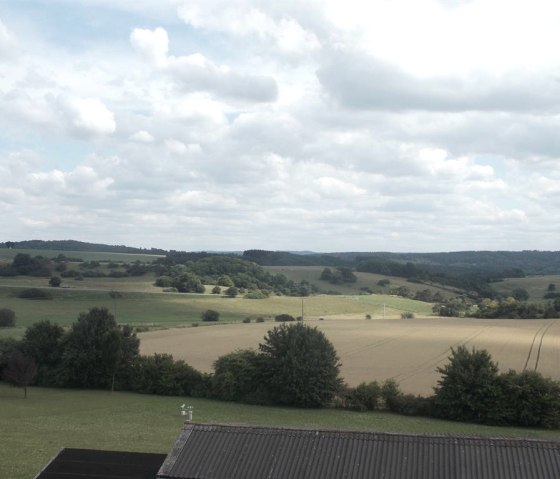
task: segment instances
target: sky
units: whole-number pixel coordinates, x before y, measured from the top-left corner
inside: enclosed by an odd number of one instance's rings
[[[560,3],[555,0],[261,0],[0,0],[0,241],[76,239],[83,241],[180,250],[234,251],[257,248],[273,250],[430,252],[472,250],[559,250],[560,214]]]

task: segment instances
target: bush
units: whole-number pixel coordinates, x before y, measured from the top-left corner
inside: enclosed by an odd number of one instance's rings
[[[258,290],[254,291],[249,291],[245,296],[245,298],[250,299],[265,299],[269,297],[269,294],[265,292]]]
[[[215,286],[214,286],[211,292],[213,294],[221,294],[221,287],[217,285]]]
[[[259,362],[259,356],[257,352],[252,350],[239,350],[222,356],[217,359],[214,364],[214,373],[212,377],[212,395],[219,399],[231,401],[260,402],[258,398],[264,395],[260,388],[261,382],[259,379],[260,375]]]
[[[257,317],[256,322],[259,323],[263,323],[265,321],[263,317]]]
[[[376,381],[368,383],[363,382],[354,388],[350,388],[346,391],[345,398],[345,408],[362,411],[373,411],[379,409],[381,396],[381,388]]]
[[[14,327],[16,322],[16,316],[14,311],[10,309],[6,308],[2,308],[1,310],[0,308],[0,327]]]
[[[414,319],[415,317],[414,313],[410,312],[404,312],[402,313],[401,314],[401,319]]]
[[[49,286],[54,287],[60,287],[61,283],[62,282],[60,277],[56,276],[54,276],[50,278],[49,282]]]
[[[43,290],[36,288],[29,288],[23,290],[19,292],[18,297],[23,299],[42,300],[49,300],[53,297],[47,292]]]
[[[281,314],[275,316],[275,322],[291,322],[295,321],[295,318],[292,316],[288,314]]]
[[[504,401],[502,407],[505,424],[526,427],[537,427],[549,429],[556,429],[560,427],[560,383],[549,378],[543,377],[538,371],[524,371],[520,373],[511,370],[507,373],[500,375],[500,383],[503,390]]]
[[[200,314],[201,315],[202,321],[211,322],[219,321],[219,316],[220,316],[219,312],[209,309]]]
[[[398,384],[394,379],[387,379],[381,387],[381,395],[384,404],[384,408],[392,412],[397,412],[400,408],[400,404],[399,400],[402,395],[402,393]]]
[[[242,322],[248,324],[246,323],[251,323],[251,318],[249,317],[245,317],[247,318],[244,318]]]
[[[183,361],[175,361],[171,355],[165,354],[155,354],[152,356],[140,356],[134,366],[134,371],[131,377],[131,390],[139,393],[180,396],[185,395],[190,396],[203,380],[202,374],[198,371],[187,364]]]

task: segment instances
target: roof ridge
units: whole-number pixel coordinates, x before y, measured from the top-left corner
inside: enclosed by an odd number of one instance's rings
[[[519,444],[526,443],[553,444],[557,447],[560,443],[560,439],[548,438],[540,438],[521,436],[497,436],[471,435],[431,433],[397,432],[362,430],[353,430],[329,428],[302,427],[294,426],[253,424],[243,423],[206,423],[186,422],[183,429],[215,428],[224,429],[230,429],[235,428],[254,433],[258,430],[267,431],[306,433],[316,433],[359,436],[360,435],[392,437],[397,438],[407,438],[444,439],[448,440],[453,439],[469,441],[496,442],[513,442]]]

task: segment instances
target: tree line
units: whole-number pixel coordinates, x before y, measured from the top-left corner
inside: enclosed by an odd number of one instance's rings
[[[397,382],[390,379],[381,384],[374,381],[349,388],[340,376],[340,362],[334,347],[321,331],[302,322],[284,323],[269,330],[257,350],[238,350],[220,357],[215,361],[213,374],[205,374],[168,354],[140,355],[138,339],[130,326],[120,326],[106,308],[92,308],[89,312],[81,314],[68,331],[53,323],[42,321],[28,327],[21,341],[0,339],[0,373],[5,380],[24,389],[33,382],[39,386],[121,390],[151,394],[201,397],[258,404],[281,405],[310,408],[319,407],[337,407],[362,411],[383,409],[400,414],[418,415],[485,424],[549,428],[560,428],[560,383],[531,370],[501,372],[486,350],[467,349],[464,345],[452,350],[446,365],[437,369],[441,376],[431,396],[417,396],[401,392]]]

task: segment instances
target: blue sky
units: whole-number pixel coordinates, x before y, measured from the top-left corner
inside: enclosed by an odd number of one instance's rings
[[[146,0],[3,1],[0,5],[0,208],[3,221],[0,240],[65,239],[186,250],[241,250],[250,248],[328,251],[424,251],[557,249],[560,217],[560,51],[560,5],[542,0],[532,2],[415,0],[231,1]]]

